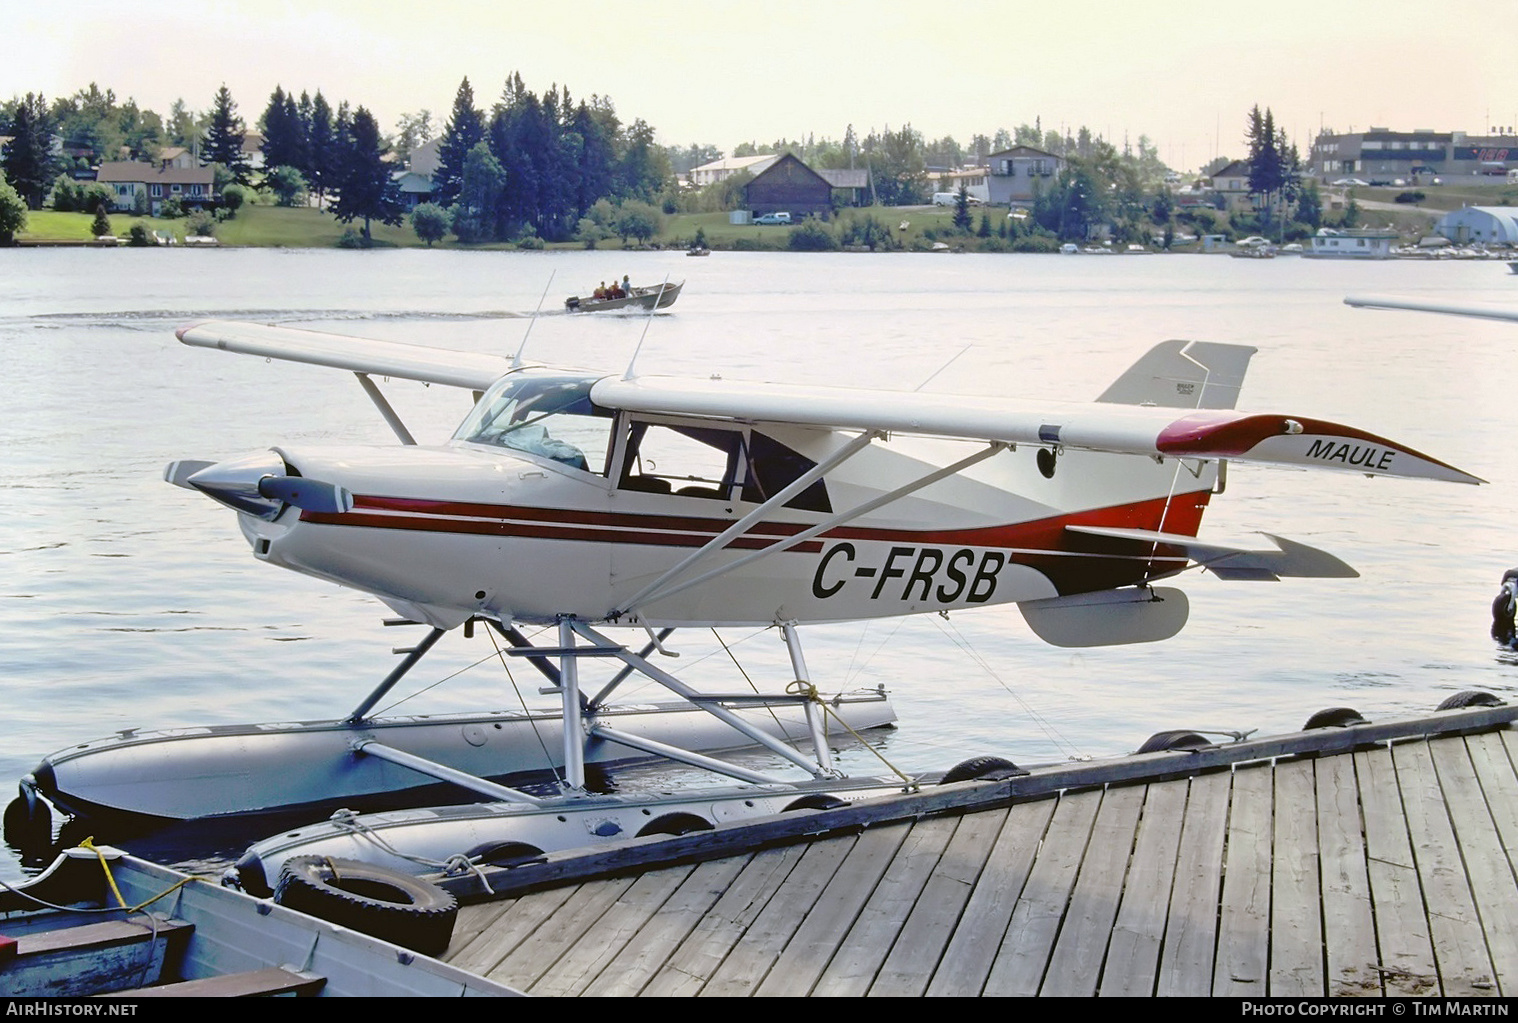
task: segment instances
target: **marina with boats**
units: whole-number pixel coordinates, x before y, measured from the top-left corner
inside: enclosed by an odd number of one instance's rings
[[[473,871],[466,869],[463,876],[477,879],[515,875],[523,879],[521,885],[536,887],[539,882],[525,880],[534,876],[542,880],[544,867],[560,870],[559,864],[574,860],[582,865],[575,870],[580,870],[592,861],[605,863],[606,859],[629,855],[628,850],[639,850],[670,842],[668,849],[684,849],[676,856],[689,856],[691,848],[697,846],[710,850],[733,847],[721,844],[730,841],[740,841],[748,851],[741,855],[747,855],[755,849],[767,848],[767,843],[779,840],[779,834],[791,829],[820,834],[816,829],[832,815],[851,822],[844,828],[865,828],[864,835],[878,827],[883,831],[893,826],[891,822],[900,820],[901,806],[888,807],[894,801],[904,801],[900,805],[917,807],[911,813],[934,817],[955,799],[930,810],[925,803],[913,803],[913,799],[942,799],[963,791],[981,791],[989,787],[1005,784],[1018,793],[1016,800],[1034,799],[1033,791],[1017,787],[1031,783],[1021,781],[1023,769],[1011,766],[1013,760],[1020,764],[1038,763],[1036,755],[1032,760],[1019,754],[1014,757],[996,757],[995,762],[973,756],[964,764],[976,765],[964,769],[971,772],[964,781],[952,781],[946,785],[935,784],[944,765],[963,759],[965,755],[974,753],[977,742],[967,747],[961,740],[955,747],[937,749],[933,755],[938,766],[938,772],[909,768],[900,776],[881,775],[878,767],[868,770],[863,768],[858,754],[849,755],[838,739],[817,741],[816,723],[804,723],[796,727],[804,736],[802,746],[807,752],[804,764],[792,762],[791,767],[802,767],[814,774],[814,781],[802,783],[786,781],[781,785],[772,779],[773,765],[747,768],[754,777],[737,777],[738,785],[731,787],[733,806],[749,803],[739,815],[726,815],[719,806],[724,796],[719,796],[719,790],[708,787],[700,789],[685,789],[671,795],[671,805],[666,806],[657,799],[652,799],[646,794],[632,799],[626,793],[608,793],[598,804],[593,797],[584,801],[585,816],[572,825],[595,847],[590,849],[584,841],[579,844],[544,841],[540,843],[525,841],[513,846],[515,840],[507,841],[485,837],[465,842],[449,839],[448,846],[455,853],[473,853],[475,860]],[[648,631],[637,643],[608,642],[603,638],[598,638],[594,630],[578,629],[571,623],[566,631],[562,621],[556,633],[551,625],[540,638],[516,642],[505,636],[504,660],[515,659],[516,664],[526,667],[533,667],[551,695],[560,699],[559,718],[579,716],[588,721],[583,715],[583,707],[578,699],[562,699],[565,691],[599,696],[601,683],[591,683],[589,674],[581,679],[581,664],[587,665],[607,659],[637,668],[635,661],[653,659],[662,663],[662,654],[654,654],[659,645],[670,643],[669,637]],[[344,764],[371,764],[398,777],[417,778],[418,763],[407,763],[403,757],[386,757],[390,751],[400,749],[400,745],[367,735],[359,736],[355,733],[367,730],[372,723],[374,732],[379,732],[390,716],[378,716],[371,721],[367,716],[378,701],[368,701],[368,705],[351,712],[348,718],[337,717],[321,722],[313,722],[307,729],[298,716],[283,715],[287,723],[274,723],[263,727],[263,734],[294,737],[324,731],[336,735],[344,735],[342,748],[334,751]],[[202,729],[177,728],[165,729],[124,729],[110,740],[88,741],[78,745],[82,751],[86,747],[104,757],[107,751],[131,747],[150,748],[155,742],[164,747],[170,746],[181,736],[187,737],[196,731],[225,738],[230,744],[242,743],[259,733],[240,729],[257,727],[220,724]],[[419,726],[418,731],[434,728],[439,735],[449,732],[462,741],[453,744],[459,749],[477,750],[489,746],[489,742],[473,744],[469,736],[493,738],[493,733],[504,730],[510,720],[521,720],[521,716],[502,711],[473,717],[441,718],[420,715],[406,724]],[[1266,566],[1299,568],[1310,563],[1317,575],[1334,563],[1324,562],[1318,557],[1322,552],[1316,551],[1309,556],[1302,553],[1290,554],[1289,549],[1278,546],[1273,554],[1266,548],[1229,548],[1229,556],[1235,558],[1235,567],[1242,570],[1247,563],[1249,572],[1256,573],[1270,570]],[[377,841],[394,846],[382,833],[378,818],[361,819],[365,816],[361,813],[356,816],[342,816],[329,824],[332,832],[347,830],[342,839],[350,844],[339,851],[336,846],[320,854],[335,860],[345,858],[371,839],[364,836],[374,836]],[[333,510],[295,505],[311,515],[341,515],[347,513],[340,509],[344,501],[340,489],[358,490],[343,483],[327,483],[322,473],[308,473],[300,477],[304,482],[295,485],[303,488],[314,486],[324,490],[320,499],[333,502]],[[252,491],[245,491],[244,502],[253,502],[256,510],[258,501],[277,500],[285,503],[309,499],[286,488],[285,483],[265,483],[266,475],[260,475]],[[585,755],[576,768],[574,755],[569,752],[569,745],[561,734],[547,738],[545,744],[553,747],[554,755],[547,760],[550,765],[557,764],[564,779],[573,779],[577,770],[583,770],[590,757]],[[462,933],[456,926],[448,947],[448,958],[468,946],[459,943],[461,936],[467,936],[469,942],[479,941],[499,945],[510,940],[496,932],[495,937],[487,936],[491,928],[481,927],[476,931],[476,923],[470,922]],[[812,676],[805,661],[800,659],[799,646],[788,642],[773,644],[784,652],[788,666],[782,666],[778,677],[805,680]],[[435,600],[412,597],[417,605],[412,620],[424,618],[433,629],[439,629],[448,624],[447,619],[452,612],[445,612]],[[890,747],[898,734],[910,734],[914,724],[910,717],[902,717],[895,731],[862,736],[864,747],[877,746]],[[1394,739],[1385,737],[1381,733],[1355,732],[1359,725],[1351,724],[1346,728],[1335,729],[1332,735],[1352,734],[1360,737],[1354,741],[1372,749],[1378,744],[1394,743]],[[892,717],[900,714],[898,695],[900,688],[913,689],[913,681],[910,670],[904,677],[900,671],[893,671],[892,700],[887,706]],[[872,881],[868,870],[858,871],[852,869],[840,875],[839,883],[867,887],[874,892],[884,874]],[[1315,585],[1333,588],[1350,585],[1354,580],[1338,582],[1332,579],[1343,577],[1335,570],[1327,582],[1309,579],[1301,582],[1280,584],[1304,591]],[[1056,457],[1060,460],[1048,459],[1058,472],[1069,472],[1075,454],[1073,434],[1063,437],[1070,446]],[[549,945],[535,939],[510,953],[518,958],[549,955]],[[791,493],[784,496],[771,508],[778,508],[799,493],[804,493],[812,481],[803,474],[790,479]],[[438,756],[419,759],[435,761],[432,765],[420,764],[422,772],[434,781],[451,785],[455,781],[438,773],[435,766],[445,758]],[[1251,761],[1260,757],[1294,759],[1303,751],[1261,754],[1259,747],[1247,747],[1255,752],[1248,756],[1240,753],[1241,762]],[[440,849],[437,854],[420,857],[434,861],[427,864],[416,864],[418,870],[434,870],[451,858]],[[1208,763],[1208,771],[1218,767],[1207,760],[1197,760],[1198,753],[1193,752],[1185,754],[1162,753],[1162,757],[1171,757],[1166,763],[1173,764],[1182,757],[1197,764]],[[653,489],[637,491],[645,496],[639,500],[663,499],[666,492],[671,500],[679,486],[671,485],[668,491]],[[613,721],[601,735],[602,739],[621,742],[622,725]],[[265,873],[266,888],[274,888],[272,875],[283,872],[274,868],[278,860],[271,858],[268,866],[260,865],[259,869]],[[232,795],[233,786],[227,780],[210,784],[209,790],[214,793],[220,792],[223,800]],[[652,481],[662,478],[656,472],[633,473],[621,478],[630,481],[643,478],[649,487],[654,487]],[[439,819],[476,811],[455,811],[429,807],[425,812]],[[1029,774],[1046,778],[1064,768],[1034,768]],[[950,592],[952,577],[941,573],[931,584],[948,587],[944,592]],[[561,876],[575,878],[575,884],[590,883],[584,879],[595,875],[569,871]],[[812,585],[825,588],[837,582],[832,575],[822,575]],[[1113,527],[1106,527],[1110,534],[1103,540],[1116,542],[1133,539],[1119,534]],[[103,773],[117,775],[124,787],[131,787],[132,782],[125,771],[116,770]],[[634,816],[633,821],[622,820],[617,816],[621,811],[615,808],[618,804],[626,806]],[[713,702],[733,701],[737,694],[730,691],[715,690],[722,699],[713,698]],[[339,799],[348,803],[347,796],[362,796],[362,789],[340,790]],[[898,585],[909,585],[910,577],[907,572],[914,564],[904,564]],[[823,647],[829,654],[828,663],[838,656],[839,648],[824,642]],[[445,888],[457,887],[464,883],[444,876],[439,879]],[[498,354],[490,357],[509,361],[511,349],[501,352],[499,346],[493,346]],[[388,377],[396,367],[393,363],[382,368],[375,366],[374,373],[384,372]],[[765,415],[772,417],[780,415],[781,405],[770,405]],[[927,562],[914,554],[916,570],[926,571]],[[745,832],[742,839],[728,839],[729,835],[750,827],[758,830]],[[561,982],[555,981],[546,986],[542,993],[560,993],[556,986]],[[408,813],[417,811],[395,810],[390,812],[398,822]],[[1143,662],[1130,659],[1120,659],[1113,663],[1132,666]],[[66,763],[67,750],[61,750],[56,758],[59,766]],[[780,750],[770,749],[763,754],[767,757],[784,757]],[[680,485],[688,487],[700,485],[700,481],[685,478]],[[480,633],[500,637],[484,622],[486,628],[476,628]],[[880,909],[870,909],[862,919],[874,920]],[[504,776],[514,772],[476,769],[476,773],[498,773]],[[1429,727],[1425,724],[1412,727],[1407,735],[1424,734],[1417,729]],[[644,644],[644,638],[653,648],[637,653],[634,648]],[[711,496],[687,494],[686,499],[711,500]],[[731,863],[710,870],[744,869]],[[1175,639],[1154,646],[1151,651],[1162,651]],[[901,414],[919,416],[925,413],[921,407]],[[508,986],[526,989],[533,985],[512,981]],[[841,553],[834,556],[833,566],[847,563],[838,559],[845,557]],[[525,913],[534,914],[542,912],[541,907],[524,909]],[[775,834],[760,838],[765,828],[775,829]],[[1028,623],[1036,633],[1041,626],[1030,618]],[[401,679],[399,675],[390,684],[382,687],[386,692]],[[528,790],[517,788],[516,792],[538,799]],[[589,936],[585,941],[595,945],[603,939]],[[613,956],[634,947],[624,943]],[[234,765],[237,757],[233,753],[223,762]],[[209,467],[202,466],[181,479],[186,479]],[[840,772],[853,776],[847,782],[837,777]],[[233,774],[236,768],[229,766],[223,769],[226,776]],[[257,527],[251,539],[257,554]],[[387,861],[385,869],[397,869],[399,864]],[[770,400],[779,401],[785,392],[776,392]],[[1378,317],[1374,322],[1377,327],[1384,326],[1384,317]],[[814,667],[817,663],[817,653],[810,651],[813,655],[809,659]],[[529,614],[527,622],[537,628],[546,623],[532,622]],[[704,746],[703,742],[696,741],[685,744],[692,747]],[[268,770],[265,775],[271,778],[278,774],[278,770]],[[540,726],[533,724],[529,730],[534,733],[541,732]],[[853,942],[836,946],[840,949],[855,947]],[[518,804],[531,805],[531,800],[515,799]],[[824,985],[812,993],[826,993],[828,986]],[[955,829],[961,825],[942,824],[941,828]],[[997,752],[1014,752],[1003,744]],[[481,946],[470,955],[485,955]],[[1457,453],[1454,458],[1456,464],[1466,460]],[[985,561],[980,561],[978,571],[985,572]],[[1022,643],[1037,642],[1029,637],[1022,637]],[[320,755],[332,760],[333,750]],[[1109,616],[1120,609],[1114,608],[1102,613]],[[1320,735],[1315,741],[1332,743],[1339,740],[1323,740]],[[793,404],[783,407],[789,409],[807,407]],[[829,760],[834,755],[844,756],[845,760]],[[317,788],[323,787],[326,782],[311,782]],[[508,924],[508,928],[521,928],[521,923]],[[182,491],[170,492],[186,500]],[[1502,689],[1501,680],[1498,676],[1495,688]],[[850,712],[842,715],[852,725]],[[299,857],[305,850],[298,850],[290,855]],[[859,854],[863,856],[879,856],[878,852]],[[1343,537],[1335,546],[1344,549]],[[33,794],[46,796],[39,787]],[[691,766],[699,766],[696,760],[687,760]],[[821,677],[830,670],[825,668],[817,674]],[[1414,486],[1393,481],[1394,486]],[[1429,488],[1417,485],[1420,494]],[[636,608],[635,593],[629,602]],[[665,878],[653,883],[664,884],[670,879]],[[998,989],[993,985],[984,989],[989,992]],[[223,487],[229,485],[223,479],[217,485]],[[223,801],[223,809],[235,805]],[[1371,314],[1349,313],[1364,318]],[[557,672],[556,676],[544,670],[545,667]],[[1405,426],[1396,432],[1407,435]],[[672,413],[667,410],[661,413],[668,418]],[[1240,769],[1230,767],[1236,777]],[[301,803],[303,799],[297,798],[288,802]],[[1100,655],[1087,653],[1081,656],[1096,657]],[[1261,622],[1268,628],[1267,619],[1262,617]],[[585,895],[586,899],[602,897],[602,896]],[[827,519],[813,520],[825,525]],[[279,758],[277,753],[271,762],[277,763]],[[807,402],[816,401],[809,393]],[[824,753],[822,747],[835,747]],[[693,544],[690,549],[699,549],[699,544]],[[866,940],[861,932],[858,942]],[[850,561],[859,556],[857,549]],[[1150,658],[1162,656],[1150,652]],[[305,770],[290,774],[308,774]],[[1497,670],[1499,677],[1502,669],[1499,663]],[[589,750],[588,746],[582,749],[582,755]],[[1113,797],[1128,800],[1131,796]],[[483,352],[478,358],[486,362]],[[1173,536],[1165,542],[1175,543]],[[257,567],[268,574],[265,566]],[[1506,727],[1504,721],[1495,727]],[[661,746],[664,740],[653,740]],[[874,847],[875,839],[866,845]],[[1379,720],[1384,715],[1372,714]],[[964,988],[962,993],[969,993],[970,988]],[[537,407],[540,411],[544,407],[540,402]],[[544,458],[555,457],[550,455],[538,455]],[[680,806],[673,805],[673,801],[680,801]],[[886,955],[893,946],[886,946]],[[736,479],[729,485],[738,486]],[[1237,716],[1236,706],[1231,716]],[[515,452],[525,449],[512,447]],[[727,495],[731,501],[734,491]],[[813,627],[809,626],[804,630],[810,632]],[[167,802],[175,802],[172,795]],[[983,830],[978,824],[972,828]],[[680,528],[691,528],[688,523]],[[583,949],[574,954],[585,954]],[[385,695],[376,691],[376,697]],[[617,401],[627,401],[624,396]],[[1100,785],[1109,786],[1104,780]],[[1228,502],[1220,502],[1220,508]],[[961,722],[955,722],[956,730]],[[1224,744],[1223,748],[1236,744]],[[659,827],[647,827],[657,823]],[[1043,466],[1034,465],[1041,471]],[[1311,508],[1310,500],[1305,507]],[[664,479],[669,477],[666,469]],[[1214,717],[1208,724],[1218,720]],[[970,734],[975,734],[973,725]],[[1089,784],[1098,784],[1088,779]],[[798,874],[797,883],[802,883]]]

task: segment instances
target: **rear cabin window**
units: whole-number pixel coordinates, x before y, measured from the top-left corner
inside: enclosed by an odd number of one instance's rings
[[[768,500],[817,464],[764,434],[682,425],[666,425],[635,421],[631,425],[620,485],[621,489],[730,501],[736,491],[743,501],[757,504]],[[818,480],[785,505],[800,510],[832,512],[824,481]]]

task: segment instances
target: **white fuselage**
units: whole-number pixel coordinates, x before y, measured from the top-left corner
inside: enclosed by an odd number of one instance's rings
[[[1052,477],[1039,468],[1039,448],[1003,449],[980,462],[785,549],[683,589],[677,587],[984,449],[970,442],[895,437],[875,442],[826,474],[822,487],[788,507],[773,507],[726,547],[706,554],[648,598],[635,600],[655,581],[758,506],[766,494],[754,484],[768,473],[771,494],[788,470],[792,478],[855,440],[855,433],[812,428],[684,421],[618,414],[604,456],[587,444],[580,464],[497,445],[456,440],[446,446],[281,450],[288,464],[304,476],[341,485],[355,496],[352,511],[328,514],[287,507],[272,521],[242,514],[243,530],[262,560],[373,593],[403,615],[449,629],[475,613],[507,620],[550,621],[561,615],[626,624],[691,625],[837,621],[983,606],[1113,588],[1173,573],[1185,558],[1155,558],[1152,548],[1071,535],[1065,524],[1099,525],[1194,534],[1216,474],[1209,462],[1198,477],[1192,464],[1070,450],[1054,458]],[[656,463],[650,447],[660,427],[665,441],[699,436],[719,464],[702,476],[700,452],[659,452],[663,481],[637,473]]]

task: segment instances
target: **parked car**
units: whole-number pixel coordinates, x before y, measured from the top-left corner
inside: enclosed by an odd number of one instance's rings
[[[1369,187],[1369,183],[1364,180],[1356,178],[1341,178],[1331,182],[1332,185],[1339,186],[1348,186]]]
[[[754,220],[755,225],[788,225],[792,223],[792,219],[789,212],[774,212],[761,215]]]

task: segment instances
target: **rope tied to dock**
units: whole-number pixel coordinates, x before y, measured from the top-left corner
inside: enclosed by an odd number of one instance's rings
[[[785,691],[787,695],[801,696],[819,707],[825,718],[829,716],[846,730],[862,746],[870,751],[883,765],[903,782],[904,790],[914,792],[920,789],[919,784],[891,763],[882,753],[855,730],[827,701],[823,700],[815,684],[805,680],[796,679],[787,685]]]

